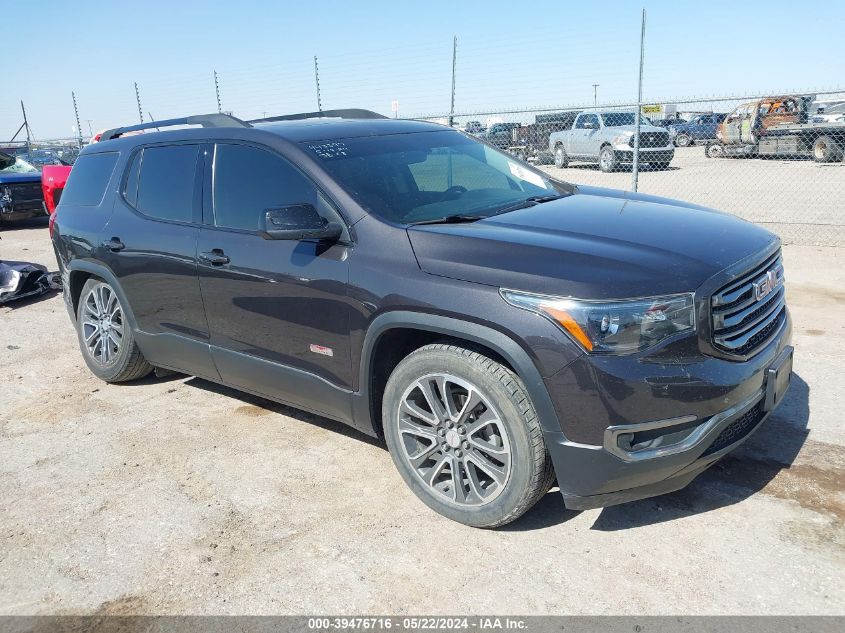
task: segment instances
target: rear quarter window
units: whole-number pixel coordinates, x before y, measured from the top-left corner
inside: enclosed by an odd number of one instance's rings
[[[102,201],[119,156],[118,152],[108,152],[80,156],[76,161],[70,173],[67,184],[61,198],[62,206],[98,206]]]

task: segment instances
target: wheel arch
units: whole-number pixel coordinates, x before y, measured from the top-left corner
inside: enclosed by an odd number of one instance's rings
[[[108,268],[101,264],[95,262],[83,260],[73,260],[68,267],[68,274],[70,298],[73,310],[73,317],[75,321],[82,289],[89,278],[98,278],[107,283],[114,289],[121,303],[122,307],[131,327],[136,330],[136,321],[130,305],[124,292],[114,273]]]
[[[543,430],[560,433],[561,429],[556,413],[542,377],[530,355],[515,339],[500,331],[483,325],[446,316],[406,311],[395,311],[380,315],[372,323],[366,332],[360,363],[360,397],[355,399],[356,418],[369,418],[375,435],[382,437],[381,398],[386,381],[395,366],[412,351],[432,342],[448,340],[486,354],[508,367],[521,379],[531,398]]]

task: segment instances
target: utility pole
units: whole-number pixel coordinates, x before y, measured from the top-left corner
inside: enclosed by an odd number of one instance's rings
[[[24,104],[24,103],[21,99],[21,105],[23,117],[23,125],[25,128],[27,140],[26,143],[27,151],[28,155],[31,151],[31,140],[32,142],[31,134],[31,130],[28,121]]]
[[[456,63],[457,41],[456,35],[453,40],[452,74],[451,96],[451,100],[449,122],[449,126],[452,127],[454,122],[455,96],[456,84]]]
[[[134,85],[138,110],[140,121],[142,123],[144,122],[142,109],[140,97],[139,88],[137,82],[135,82]]]
[[[319,112],[322,112],[321,98],[319,78],[318,60],[317,56],[314,56],[314,66],[316,89],[317,103]]]
[[[216,70],[214,70],[214,80],[216,96],[217,103],[218,113],[222,113],[221,101],[220,96],[218,76]]]
[[[644,7],[642,11],[641,34],[639,76],[638,87],[638,95],[636,117],[636,128],[634,140],[634,152],[632,174],[632,191],[637,193],[638,189],[639,157],[642,110],[642,92],[643,76],[644,54],[644,42],[646,22],[646,11]]]
[[[93,138],[92,124],[92,120],[91,119],[87,119],[87,121],[89,128],[89,133],[92,138]]]
[[[77,137],[80,148],[82,147],[82,133],[78,111],[77,103],[74,90],[72,92],[72,97],[74,110],[75,114],[77,134]]]
[[[601,86],[600,85],[600,84],[595,83],[593,84],[592,84],[594,91],[594,106],[597,105],[597,87]]]

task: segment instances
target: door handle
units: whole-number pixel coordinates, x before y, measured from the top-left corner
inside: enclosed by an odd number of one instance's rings
[[[125,244],[117,237],[113,237],[109,240],[103,241],[101,245],[104,248],[109,250],[113,252],[117,252],[122,250],[125,248]]]
[[[209,252],[203,252],[199,254],[199,259],[204,262],[213,265],[221,265],[230,263],[230,258],[224,254],[221,249],[214,249]]]

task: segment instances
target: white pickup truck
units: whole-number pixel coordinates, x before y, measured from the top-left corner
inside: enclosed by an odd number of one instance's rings
[[[577,116],[571,129],[564,131],[552,133],[549,138],[549,149],[554,156],[555,167],[565,168],[570,161],[597,163],[602,172],[613,172],[622,164],[633,162],[634,137],[636,133],[636,113],[621,111],[584,111]],[[674,146],[666,129],[647,124],[647,119],[643,118],[640,131],[640,163],[648,163],[653,167],[666,168],[674,156]]]

